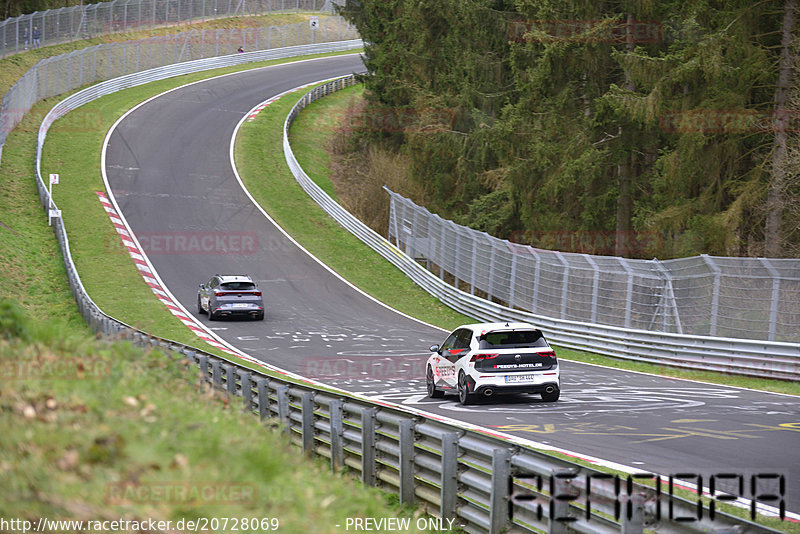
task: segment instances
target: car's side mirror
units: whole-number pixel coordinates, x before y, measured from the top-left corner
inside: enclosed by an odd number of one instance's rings
[[[435,344],[435,345],[430,346],[429,349],[430,352],[434,352],[439,353],[440,349],[440,346]]]

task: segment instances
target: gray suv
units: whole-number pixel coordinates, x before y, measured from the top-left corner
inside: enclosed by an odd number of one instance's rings
[[[236,316],[251,317],[257,320],[264,320],[264,311],[262,294],[257,285],[249,275],[222,275],[216,274],[206,283],[199,286],[197,302],[198,313],[207,313],[212,321],[222,317],[231,317]]]

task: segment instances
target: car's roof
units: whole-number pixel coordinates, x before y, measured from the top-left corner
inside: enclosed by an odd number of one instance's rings
[[[218,274],[214,276],[217,276],[221,282],[228,282],[247,281],[251,282],[253,281],[251,277],[247,275],[222,275]]]
[[[517,330],[522,329],[531,330],[535,330],[538,328],[529,323],[517,322],[493,322],[489,323],[478,323],[463,325],[458,328],[466,328],[476,332],[484,333],[485,332],[499,330]]]

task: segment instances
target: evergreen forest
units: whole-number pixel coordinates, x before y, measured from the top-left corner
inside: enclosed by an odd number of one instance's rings
[[[359,142],[406,156],[410,166],[409,179],[424,191],[424,205],[442,216],[502,238],[545,248],[663,259],[700,254],[735,256],[800,257],[800,95],[798,79],[797,0],[606,0],[349,0],[341,11],[365,39],[366,102],[359,125],[381,122],[385,127],[360,128]]]

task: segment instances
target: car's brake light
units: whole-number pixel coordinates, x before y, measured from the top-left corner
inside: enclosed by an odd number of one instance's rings
[[[543,352],[539,353],[540,356],[545,357],[556,358],[556,353],[553,351],[545,351],[547,352]]]
[[[473,362],[481,360],[497,358],[498,354],[476,354],[472,356],[470,361]]]
[[[256,296],[262,296],[262,295],[261,291],[254,291],[252,294]]]
[[[226,293],[222,291],[215,291],[214,294],[214,296],[218,297],[223,295]]]

